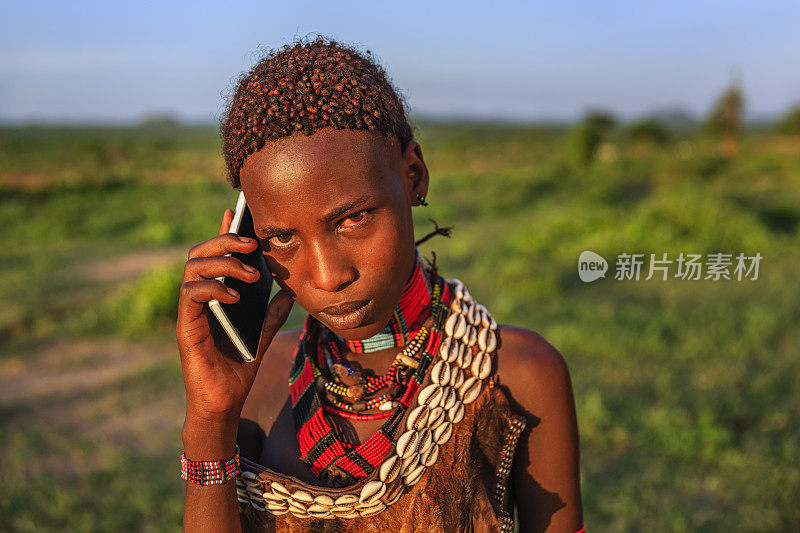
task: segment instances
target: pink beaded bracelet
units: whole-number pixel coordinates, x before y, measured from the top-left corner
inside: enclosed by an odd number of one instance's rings
[[[186,458],[185,453],[181,453],[181,477],[185,480],[191,483],[206,486],[206,485],[223,484],[234,478],[241,473],[239,466],[239,448],[237,444],[234,457],[225,461],[191,461]]]

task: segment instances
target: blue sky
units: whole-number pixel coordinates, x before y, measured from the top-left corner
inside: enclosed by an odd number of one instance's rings
[[[296,38],[319,33],[373,52],[408,99],[414,113],[524,119],[574,118],[590,107],[608,108],[627,119],[661,108],[679,106],[703,115],[734,74],[742,81],[749,117],[779,115],[800,99],[800,2],[677,1],[531,2],[242,2],[159,2],[4,2],[0,7],[0,121],[134,121],[151,112],[170,112],[189,120],[215,120],[236,76],[257,61],[259,50],[278,47]]]

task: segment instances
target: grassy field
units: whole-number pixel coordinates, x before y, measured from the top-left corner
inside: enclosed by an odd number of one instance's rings
[[[536,330],[560,350],[570,366],[578,410],[585,520],[590,531],[784,531],[800,523],[800,398],[798,394],[800,330],[800,139],[753,132],[744,137],[737,158],[721,159],[714,144],[690,133],[658,147],[609,137],[595,162],[576,166],[564,148],[568,133],[559,128],[421,123],[418,134],[431,175],[430,207],[415,210],[418,236],[432,229],[427,217],[454,228],[451,239],[438,237],[420,247],[425,256],[435,250],[442,273],[462,279],[500,321]],[[225,183],[217,135],[213,128],[144,127],[140,128],[0,128],[0,297],[0,529],[11,531],[173,531],[180,528],[184,482],[177,476],[184,391],[173,333],[178,289],[187,248],[216,234],[222,210],[233,205],[237,194]],[[618,253],[761,253],[758,280],[614,280],[613,267]],[[576,273],[581,251],[590,249],[610,261],[607,278],[583,284]],[[303,312],[295,307],[288,327],[299,325]]]

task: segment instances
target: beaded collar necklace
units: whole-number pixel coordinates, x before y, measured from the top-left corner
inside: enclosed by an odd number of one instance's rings
[[[397,396],[402,393],[411,373],[418,367],[420,355],[428,340],[433,319],[431,314],[432,302],[432,291],[431,276],[424,264],[419,253],[415,248],[416,255],[415,266],[404,288],[395,311],[384,329],[371,338],[357,341],[346,340],[326,329],[333,341],[326,338],[324,349],[328,373],[321,367],[314,367],[314,377],[322,382],[319,387],[324,390],[324,399],[328,401],[322,406],[326,411],[341,417],[358,420],[372,420],[389,417],[395,405]],[[346,352],[365,353],[393,347],[403,347],[386,372],[379,376],[353,369],[344,356]],[[377,413],[363,413],[376,407],[380,409]]]
[[[380,463],[391,446],[400,422],[425,378],[426,372],[438,349],[443,337],[444,322],[453,296],[450,288],[434,270],[428,271],[417,252],[415,268],[405,287],[397,308],[387,327],[374,337],[348,344],[312,316],[307,317],[292,367],[289,381],[294,419],[301,456],[317,477],[324,478],[333,486],[349,485],[369,476]],[[385,410],[381,417],[388,417],[377,432],[357,447],[339,440],[323,414],[332,407],[324,403],[323,395],[332,393],[329,386],[333,380],[330,347],[350,348],[361,353],[401,345],[405,346],[393,365],[396,372],[401,372],[403,379],[395,381],[399,401],[384,400]],[[407,368],[397,371],[405,360]],[[361,410],[375,405],[361,404]]]
[[[409,380],[401,401],[379,431],[358,448],[347,447],[337,440],[323,416],[319,391],[315,389],[314,366],[323,362],[324,345],[317,342],[322,332],[309,315],[290,377],[291,396],[302,457],[319,477],[326,477],[330,486],[352,485],[345,480],[358,479],[349,492],[330,493],[324,489],[312,490],[284,478],[272,480],[264,468],[241,458],[247,468],[237,480],[237,497],[240,503],[250,503],[257,511],[268,511],[275,517],[289,513],[300,519],[346,519],[373,516],[399,501],[437,462],[440,448],[446,445],[454,433],[454,428],[465,418],[466,406],[476,400],[486,388],[494,387],[493,362],[498,342],[496,321],[484,306],[474,300],[462,282],[456,279],[446,280],[437,275],[434,264],[432,268],[432,313],[433,325],[413,378]],[[496,472],[497,480],[494,496],[497,505],[502,505],[516,441],[525,426],[523,417],[513,420],[502,454],[502,463]],[[512,531],[513,521],[504,510],[502,531]],[[420,383],[429,378],[430,382],[422,389]]]

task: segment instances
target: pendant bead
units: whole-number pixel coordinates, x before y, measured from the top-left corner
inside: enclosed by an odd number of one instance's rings
[[[403,353],[399,353],[397,357],[398,360],[406,366],[415,369],[419,368],[419,361]]]
[[[400,405],[400,402],[392,401],[385,401],[379,405],[379,410],[384,411],[391,411],[393,410]]]

